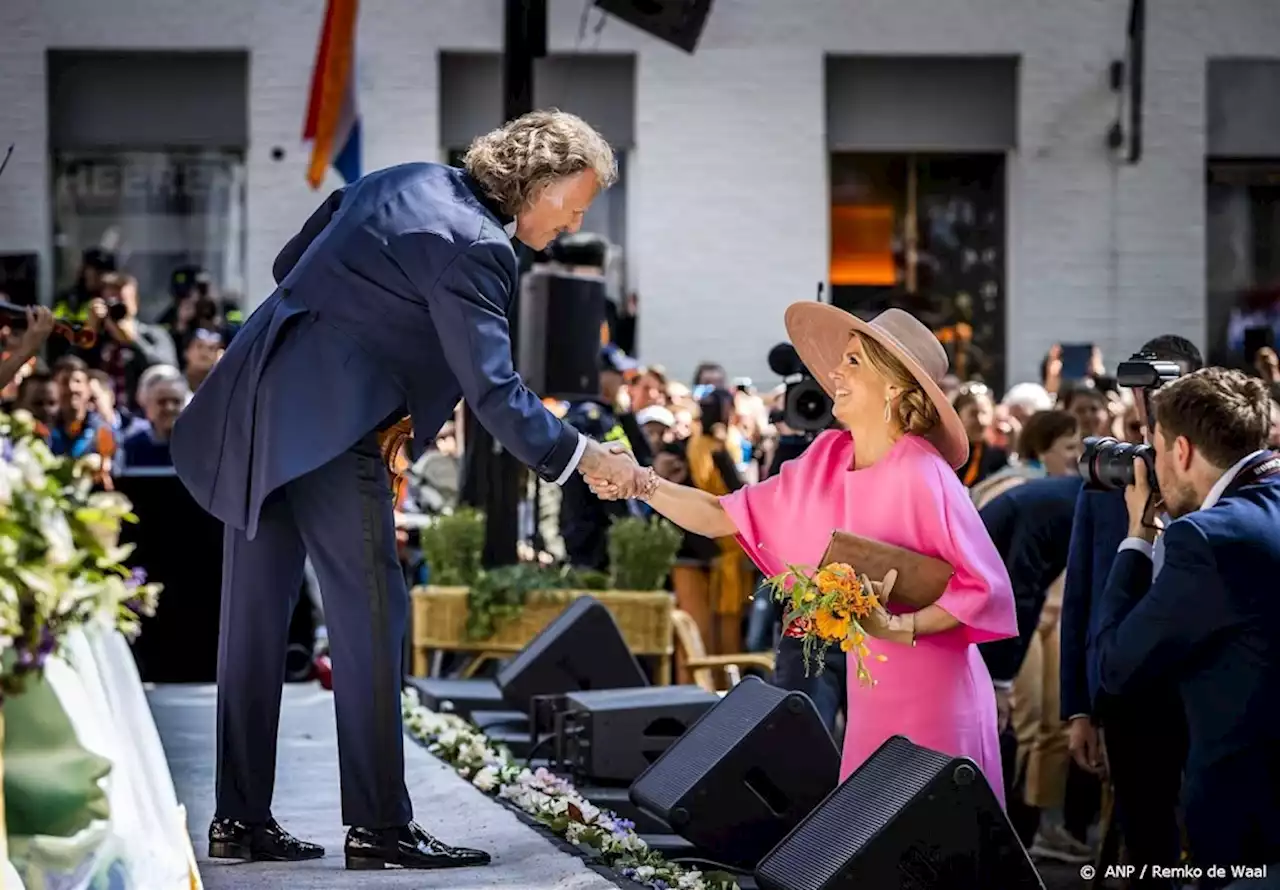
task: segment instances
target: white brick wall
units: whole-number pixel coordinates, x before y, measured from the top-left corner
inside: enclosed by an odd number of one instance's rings
[[[1106,84],[1107,64],[1122,51],[1128,0],[717,0],[697,55],[685,56],[616,21],[576,46],[583,0],[551,0],[551,48],[637,52],[636,145],[629,188],[629,250],[645,308],[640,334],[645,358],[663,362],[680,378],[704,357],[723,361],[733,373],[768,378],[764,354],[782,336],[781,310],[790,300],[810,298],[827,265],[828,240],[823,55],[829,53],[1020,54],[1019,149],[1009,163],[1009,356],[1014,377],[1032,374],[1052,340],[1098,340],[1114,361],[1152,333],[1167,330],[1203,337],[1205,60],[1217,56],[1280,57],[1280,5],[1273,0],[1163,0],[1149,5],[1145,159],[1135,168],[1116,168],[1102,144],[1114,108]],[[49,48],[245,48],[251,50],[248,274],[251,301],[268,292],[273,254],[320,198],[303,183],[308,150],[298,142],[323,0],[5,0],[0,3],[0,141],[18,143],[10,168],[0,180],[0,251],[39,250],[47,280],[51,222],[47,185],[44,51]],[[361,82],[368,167],[438,156],[438,49],[499,49],[501,0],[364,0],[361,19]],[[277,144],[288,152],[280,163],[269,156]]]

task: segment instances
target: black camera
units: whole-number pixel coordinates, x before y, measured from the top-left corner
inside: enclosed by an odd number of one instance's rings
[[[1154,390],[1179,378],[1183,372],[1181,366],[1175,362],[1159,360],[1149,353],[1137,353],[1128,360],[1120,364],[1117,370],[1116,381],[1119,386],[1137,390]]]
[[[1083,440],[1083,450],[1078,463],[1079,474],[1085,481],[1087,489],[1098,491],[1122,489],[1135,484],[1134,459],[1141,459],[1147,468],[1147,478],[1152,489],[1156,489],[1155,452],[1151,445],[1122,442],[1112,437],[1088,437]]]
[[[113,321],[118,323],[126,319],[129,314],[128,308],[120,299],[106,300],[107,312],[108,317]]]
[[[774,347],[769,354],[768,361],[772,371],[787,380],[782,422],[795,431],[806,434],[815,434],[831,427],[834,421],[831,398],[801,362],[795,349],[790,343],[782,343]]]

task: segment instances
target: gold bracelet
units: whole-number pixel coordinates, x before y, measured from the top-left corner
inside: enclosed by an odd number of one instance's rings
[[[654,496],[661,481],[655,470],[651,467],[647,467],[644,481],[641,484],[636,494],[636,499],[647,503]]]

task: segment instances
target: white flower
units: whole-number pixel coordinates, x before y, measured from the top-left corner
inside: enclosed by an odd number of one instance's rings
[[[26,441],[20,441],[14,444],[11,461],[12,465],[20,471],[22,479],[28,488],[35,489],[43,489],[46,483],[46,477],[43,467],[31,445]]]
[[[563,836],[571,843],[589,850],[642,885],[671,887],[675,890],[739,890],[734,882],[709,884],[700,872],[655,859],[646,842],[614,814],[604,812],[584,798],[568,781],[543,768],[533,771],[516,763],[505,749],[498,749],[481,733],[454,714],[436,714],[421,706],[410,692],[402,698],[405,725],[413,736],[428,746],[428,750],[466,776],[470,776],[472,785],[485,793],[494,793],[532,817],[545,819],[566,816],[572,808],[581,814],[581,821],[573,818],[564,821]],[[657,861],[660,869],[651,864],[623,869],[624,862]],[[588,845],[584,839],[589,831],[594,835]]]
[[[70,526],[62,512],[44,511],[40,517],[40,531],[48,546],[46,558],[52,565],[61,567],[69,564],[76,558],[76,547]]]
[[[7,462],[0,462],[0,507],[7,507],[11,505],[15,486],[21,485],[22,479],[21,472],[11,464]]]
[[[486,766],[479,771],[472,781],[473,785],[480,790],[488,793],[498,786],[498,775],[497,770],[490,766]]]
[[[582,815],[584,824],[594,824],[600,815],[601,810],[585,799],[579,798],[576,803]]]

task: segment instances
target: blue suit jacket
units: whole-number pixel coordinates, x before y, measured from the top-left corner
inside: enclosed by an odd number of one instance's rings
[[[1164,565],[1153,584],[1151,560],[1141,552],[1126,549],[1117,556],[1101,603],[1096,644],[1102,689],[1115,694],[1140,693],[1151,682],[1169,678],[1178,684],[1188,723],[1189,749],[1185,770],[1184,797],[1189,840],[1198,861],[1222,864],[1262,864],[1280,861],[1280,696],[1280,480],[1272,479],[1243,487],[1211,507],[1174,520],[1164,532]]]
[[[412,414],[415,432],[414,455],[420,455],[463,396],[498,442],[548,480],[557,479],[574,459],[579,434],[548,411],[515,373],[506,314],[518,277],[516,254],[503,226],[508,221],[463,170],[419,162],[375,172],[331,195],[280,253],[273,270],[279,287],[248,319],[177,422],[171,444],[174,467],[197,501],[220,520],[253,536],[262,502],[273,490],[325,464],[391,418]]]
[[[994,681],[1012,681],[1019,671],[1043,609],[1048,588],[1066,567],[1072,518],[1083,481],[1075,476],[1031,479],[996,497],[980,511],[980,515],[1008,570],[1014,593],[1019,632],[1018,637],[983,644],[980,649]]]
[[[1122,491],[1099,491],[1081,490],[1078,496],[1072,525],[1060,623],[1061,633],[1061,664],[1060,697],[1061,715],[1064,720],[1079,714],[1092,715],[1100,686],[1093,643],[1097,628],[1098,607],[1119,547],[1127,534],[1128,518]]]

